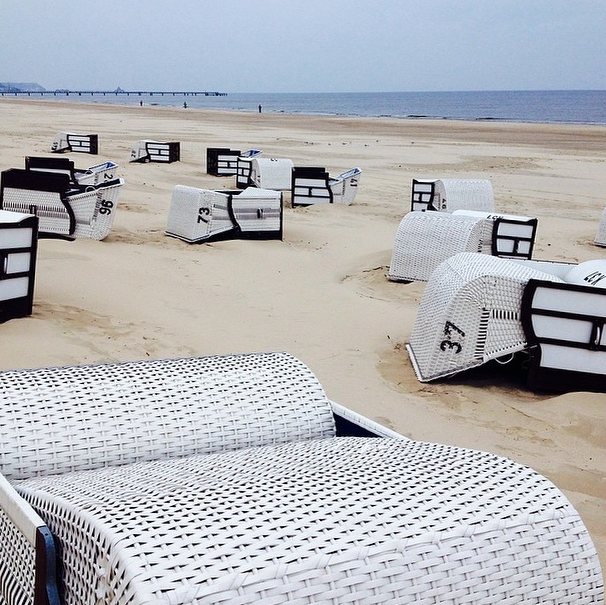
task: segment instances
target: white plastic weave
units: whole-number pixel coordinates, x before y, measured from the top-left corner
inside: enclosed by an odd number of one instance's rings
[[[547,604],[585,605],[601,603],[603,589],[599,564],[593,545],[576,512],[552,483],[529,469],[490,454],[458,448],[393,439],[331,438],[131,465],[118,469],[107,469],[31,479],[17,483],[17,489],[39,511],[62,544],[65,604],[129,605],[339,604],[447,603],[459,605]]]
[[[520,321],[521,298],[526,284],[530,278],[561,282],[556,276],[535,269],[519,261],[513,261],[478,253],[459,253],[441,263],[431,275],[421,300],[408,346],[408,350],[418,378],[424,382],[450,375],[526,348],[528,342]]]
[[[253,157],[251,164],[250,180],[253,185],[260,188],[283,191],[290,190],[291,186],[293,162],[289,159],[267,158],[263,158]]]
[[[606,206],[602,213],[595,238],[595,245],[606,247]]]

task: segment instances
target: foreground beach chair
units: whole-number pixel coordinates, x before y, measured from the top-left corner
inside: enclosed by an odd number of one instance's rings
[[[538,219],[521,216],[458,210],[451,214],[436,212],[410,212],[401,220],[396,233],[392,255],[387,277],[392,281],[406,282],[415,281],[427,281],[436,267],[446,259],[460,252],[478,252],[506,258],[530,258],[532,254]]]
[[[360,168],[353,168],[341,174],[335,178],[330,178],[328,173],[323,167],[294,167],[292,173],[291,196],[292,206],[304,206],[321,203],[351,204],[355,197],[361,173]]]
[[[70,181],[76,185],[100,185],[116,179],[117,173],[118,165],[112,161],[107,161],[90,167],[86,169],[79,169],[75,168],[74,162],[68,158],[64,157],[34,157],[30,156],[25,158],[25,169],[28,170],[66,174],[70,177]]]
[[[76,152],[98,155],[98,134],[79,134],[68,132],[60,132],[55,137],[51,146],[51,152],[59,153],[66,152]]]
[[[223,604],[335,604],[450,603],[454,605],[550,602],[554,605],[603,603],[603,581],[595,548],[578,514],[560,491],[543,476],[508,459],[473,450],[412,441],[327,399],[321,385],[305,365],[285,353],[256,354],[0,372],[0,425],[5,427],[0,444],[0,536],[4,553],[0,573],[0,601],[4,604],[62,605]]]
[[[411,211],[421,211],[432,210],[451,213],[458,209],[491,212],[495,210],[492,186],[490,180],[480,179],[412,179],[412,188]]]
[[[130,162],[145,163],[153,162],[164,163],[170,163],[180,161],[180,142],[164,142],[149,140],[139,140],[132,148],[130,156]]]
[[[196,243],[211,240],[236,238],[255,239],[282,239],[283,225],[282,218],[283,206],[281,193],[277,191],[253,188],[233,191],[215,191],[178,185],[174,188],[169,211],[166,234],[190,243]]]
[[[606,206],[602,213],[600,221],[598,227],[594,243],[599,246],[606,247]]]
[[[38,218],[33,215],[0,210],[0,323],[15,318],[31,315],[33,304],[35,270],[37,250]]]
[[[445,377],[527,349],[533,358],[535,369],[528,376],[530,387],[557,390],[606,390],[606,338],[604,332],[606,320],[606,281],[600,278],[602,272],[606,275],[606,261],[598,261],[601,271],[597,269],[594,260],[579,265],[529,260],[509,260],[477,253],[459,253],[441,263],[431,275],[422,297],[407,349],[419,380],[425,382]],[[551,372],[541,372],[541,367],[552,367],[562,372],[563,379],[553,382],[544,380]]]
[[[97,186],[87,185],[74,185],[67,174],[31,170],[11,169],[1,173],[0,188],[0,209],[36,214],[39,220],[39,237],[59,237],[67,239],[82,238],[101,240],[105,238],[111,230],[121,188],[124,182],[119,178]]]
[[[290,159],[270,158],[263,158],[253,157],[251,164],[250,180],[253,186],[264,189],[268,189],[282,191],[289,191],[291,187],[293,163]]]

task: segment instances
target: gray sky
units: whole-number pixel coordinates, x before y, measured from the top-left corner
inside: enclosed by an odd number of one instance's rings
[[[138,89],[176,89],[239,92],[401,91],[515,89],[606,89],[606,0],[92,0],[0,0],[0,81],[37,82],[47,88]]]

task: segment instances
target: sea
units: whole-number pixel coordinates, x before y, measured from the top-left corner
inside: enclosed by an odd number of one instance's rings
[[[219,109],[246,112],[258,112],[260,105],[263,113],[381,117],[390,117],[402,119],[431,119],[585,124],[606,124],[606,90],[558,90],[538,91],[474,91],[452,92],[382,92],[312,93],[228,93],[223,96],[188,96],[168,94],[140,95],[131,92],[130,96],[109,94],[105,96],[84,94],[43,98],[96,103],[113,103],[133,105],[149,105],[200,108]],[[31,98],[40,98],[33,94]]]

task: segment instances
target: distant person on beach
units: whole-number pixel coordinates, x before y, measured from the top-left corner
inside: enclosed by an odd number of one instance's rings
[[[184,101],[183,106],[183,108],[187,109],[187,103],[188,102]]]
[[[140,100],[140,106],[143,106],[143,102],[144,101]]]
[[[262,107],[260,103],[258,106],[258,113],[262,113]]]

